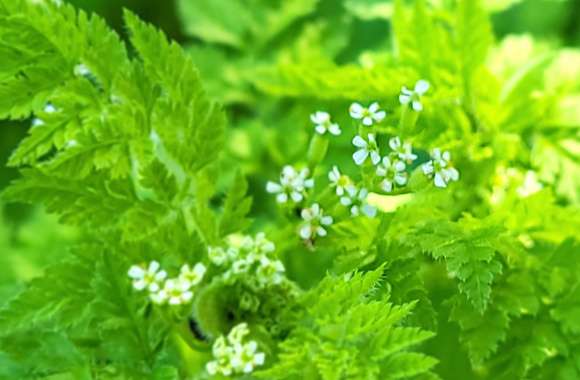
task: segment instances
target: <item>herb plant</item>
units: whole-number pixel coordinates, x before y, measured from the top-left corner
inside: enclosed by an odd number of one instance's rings
[[[512,2],[395,0],[392,16],[369,2],[308,0],[284,1],[180,1],[185,31],[203,43],[180,46],[127,10],[123,15],[129,39],[125,42],[101,20],[60,1],[0,0],[0,119],[32,119],[29,134],[14,151],[7,165],[20,168],[21,175],[2,194],[6,201],[41,204],[71,229],[67,251],[0,309],[0,378],[13,379],[443,379],[580,379],[580,165],[580,51],[560,49],[519,36],[495,43],[488,12]],[[388,18],[394,35],[389,50],[364,48],[351,57],[344,54],[360,20]],[[524,44],[527,55],[512,56]]]

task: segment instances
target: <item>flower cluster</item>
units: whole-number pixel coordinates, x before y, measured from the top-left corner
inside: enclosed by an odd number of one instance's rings
[[[283,169],[280,176],[280,182],[278,183],[268,181],[266,188],[268,193],[276,194],[276,199],[278,203],[285,203],[291,200],[297,203],[302,201],[305,196],[306,189],[314,187],[314,180],[308,177],[310,173],[307,168],[298,171],[293,167],[287,164]]]
[[[256,280],[257,286],[262,288],[279,284],[283,281],[284,277],[285,268],[282,262],[271,257],[275,249],[275,245],[267,239],[264,233],[259,233],[254,237],[246,236],[237,244],[233,244],[226,248],[220,247],[208,247],[208,254],[210,261],[217,266],[226,269],[221,278],[227,281],[233,281],[240,275],[253,274],[252,278]]]
[[[181,305],[190,302],[193,297],[193,288],[200,284],[206,272],[206,268],[201,262],[192,267],[187,264],[182,266],[178,277],[167,279],[167,272],[161,269],[160,264],[156,261],[151,261],[148,266],[135,265],[130,268],[128,272],[129,277],[133,280],[133,287],[139,291],[148,291],[149,297],[154,303],[159,304]]]
[[[248,325],[244,322],[234,327],[225,338],[222,334],[214,343],[212,349],[214,360],[207,363],[206,368],[207,372],[212,376],[219,374],[226,376],[245,374],[251,373],[257,367],[265,364],[265,354],[262,352],[258,352],[258,345],[256,341],[252,340],[246,341],[245,338],[249,333]]]

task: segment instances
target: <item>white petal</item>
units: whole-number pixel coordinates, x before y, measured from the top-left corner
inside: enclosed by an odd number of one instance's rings
[[[338,196],[342,196],[344,193],[344,188],[340,186],[337,186],[336,191],[336,195]]]
[[[374,114],[373,117],[377,122],[381,122],[386,116],[386,112],[385,111],[381,111]]]
[[[395,175],[394,179],[397,184],[401,186],[405,185],[407,181],[407,179],[406,175],[402,173],[399,173]]]
[[[147,283],[143,280],[138,280],[133,282],[133,286],[135,289],[140,291],[146,288],[147,287]]]
[[[302,219],[306,221],[310,221],[313,219],[313,215],[311,209],[307,208],[303,209],[302,208],[301,215]]]
[[[432,151],[432,157],[436,159],[436,160],[440,160],[441,158],[441,152],[439,148],[434,148]]]
[[[335,182],[337,182],[338,181],[340,177],[340,173],[337,167],[338,166],[333,166],[332,170],[328,173],[328,177],[330,181]]]
[[[413,109],[418,112],[422,111],[423,109],[422,103],[419,101],[415,100],[414,102],[413,100],[412,107]]]
[[[425,80],[419,80],[416,84],[414,90],[417,94],[422,95],[425,93],[426,93],[430,86],[428,82]]]
[[[285,193],[279,193],[276,197],[276,201],[279,203],[286,203],[288,200],[288,195]]]
[[[397,161],[394,166],[395,170],[399,172],[404,171],[406,166],[404,162],[400,161]]]
[[[340,199],[340,203],[345,206],[348,206],[352,204],[352,199],[348,197],[341,197]]]
[[[428,175],[432,174],[434,170],[433,161],[430,161],[422,165],[422,169],[424,173],[424,174]]]
[[[351,208],[350,212],[351,210],[351,215],[354,216],[358,216],[360,214],[359,207],[355,205]]]
[[[167,279],[167,272],[163,270],[160,270],[155,276],[155,280],[158,281],[163,281],[166,277]]]
[[[378,166],[376,170],[376,175],[379,176],[383,177],[386,176],[387,172],[387,171],[384,166]]]
[[[360,136],[358,135],[353,138],[352,143],[355,146],[361,148],[366,148],[368,145],[367,141],[366,141]]]
[[[369,152],[365,149],[361,149],[357,151],[352,156],[355,163],[360,166],[365,161],[369,154]]]
[[[151,261],[148,268],[148,272],[153,273],[158,271],[160,267],[160,264],[156,261]]]
[[[324,135],[326,131],[326,127],[325,127],[322,125],[317,125],[315,128],[315,130],[318,134],[323,135]]]
[[[351,198],[356,196],[356,195],[358,191],[356,187],[357,186],[355,186],[351,184],[346,187],[346,191],[347,191]]]
[[[266,191],[269,193],[278,193],[282,191],[282,187],[280,184],[269,181],[268,180],[266,187]]]
[[[372,161],[373,165],[377,165],[380,162],[381,158],[378,152],[376,151],[371,151],[370,153],[371,159],[371,163]]]
[[[411,96],[409,95],[408,95],[403,94],[399,95],[399,100],[400,104],[405,105],[409,104],[409,103],[411,100]]]
[[[321,218],[320,223],[327,226],[332,224],[333,222],[333,218],[330,216],[325,216]]]
[[[356,119],[360,119],[364,110],[364,108],[358,103],[354,103],[350,105],[349,112],[351,116],[352,117]]]
[[[446,161],[450,161],[451,157],[450,152],[448,151],[446,151],[442,153],[442,159]]]
[[[291,196],[291,197],[294,202],[298,202],[302,201],[303,197],[303,195],[301,193],[294,191],[290,194]]]
[[[363,189],[360,189],[358,196],[359,199],[363,201],[367,198],[368,194],[368,190],[365,188],[361,188]]]
[[[265,361],[265,354],[263,353],[256,353],[254,357],[254,363],[257,365],[263,365]]]
[[[365,204],[362,206],[362,212],[369,217],[375,217],[377,213],[377,209],[371,205]]]
[[[373,134],[368,134],[367,137],[369,142],[372,143],[376,143],[375,135]]]
[[[313,203],[311,207],[312,213],[314,216],[318,216],[319,215],[321,211],[320,206],[318,203]]]
[[[322,237],[326,236],[327,235],[327,231],[322,227],[321,226],[317,227],[317,234]]]
[[[145,273],[144,269],[142,267],[138,266],[135,265],[130,268],[128,272],[128,276],[134,279],[141,279],[144,277]]]
[[[459,172],[454,168],[449,168],[444,172],[446,172],[446,176],[451,180],[456,181],[459,179]]]
[[[303,182],[304,187],[308,188],[312,188],[314,185],[314,179],[308,179],[304,181],[304,184]]]
[[[310,224],[306,224],[308,225],[305,225],[301,228],[299,233],[301,238],[305,240],[310,239],[312,235],[312,228]]]
[[[442,174],[440,172],[436,172],[438,173],[435,173],[434,182],[435,186],[442,188],[445,188],[447,185],[444,179]]]
[[[389,147],[393,150],[397,150],[401,145],[401,141],[399,137],[398,136],[391,138],[389,141]]]
[[[366,117],[364,117],[362,121],[363,125],[367,126],[371,126],[373,124],[373,120],[372,117],[368,116]]]
[[[378,111],[379,110],[379,106],[378,102],[373,102],[368,108],[368,109],[370,113],[374,113]]]
[[[381,183],[381,188],[386,192],[391,192],[393,187],[393,183],[391,181],[387,180],[383,180]]]
[[[341,134],[341,130],[338,124],[331,124],[328,128],[329,132],[334,135],[337,136]]]

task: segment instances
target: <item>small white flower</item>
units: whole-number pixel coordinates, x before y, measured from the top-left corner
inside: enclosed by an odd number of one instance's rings
[[[315,124],[315,129],[318,134],[323,135],[328,131],[330,133],[337,136],[341,134],[341,130],[338,124],[332,123],[330,115],[326,112],[321,111],[318,111],[310,116],[311,121]]]
[[[140,291],[146,289],[151,292],[156,292],[160,290],[160,283],[167,277],[167,273],[163,270],[160,270],[160,264],[156,261],[152,261],[147,268],[135,265],[130,268],[128,272],[129,277],[133,280],[133,286],[135,289]]]
[[[370,155],[371,162],[375,165],[380,161],[380,156],[379,151],[374,134],[368,134],[368,141],[357,135],[353,138],[352,142],[355,147],[359,148],[353,155],[353,159],[355,163],[359,166],[363,164]]]
[[[345,206],[350,208],[351,214],[353,216],[357,216],[361,214],[361,212],[367,216],[372,217],[376,216],[377,209],[367,203],[368,190],[364,188],[358,190],[355,186],[351,185],[346,188],[347,194],[340,199],[341,204]]]
[[[417,112],[422,111],[423,107],[421,101],[421,97],[426,93],[430,86],[428,82],[424,80],[419,80],[416,84],[414,90],[410,90],[403,86],[399,98],[399,100],[402,105],[406,105],[411,104],[412,108]]]
[[[282,283],[284,276],[285,268],[282,262],[278,260],[273,261],[266,257],[262,257],[260,260],[260,264],[256,272],[257,278],[261,285],[267,285],[272,284],[276,285]]]
[[[202,263],[198,263],[192,268],[187,264],[183,265],[180,272],[179,280],[188,285],[188,289],[197,285],[202,281],[207,269]]]
[[[372,103],[367,109],[360,104],[355,102],[350,106],[349,111],[351,117],[358,120],[362,120],[362,124],[366,126],[372,126],[374,122],[380,123],[386,116],[386,112],[382,110],[379,110],[379,104],[376,102]]]
[[[74,67],[74,74],[77,76],[85,76],[83,77],[89,76],[92,74],[90,70],[86,65],[82,64],[79,64]]]
[[[412,147],[410,143],[401,144],[401,139],[397,136],[390,139],[389,141],[389,145],[393,152],[397,154],[400,159],[409,163],[413,162],[418,156],[412,153]]]
[[[170,279],[166,281],[162,291],[166,296],[167,302],[171,305],[180,305],[189,302],[193,297],[193,293],[189,289],[189,284],[183,282],[176,279]]]
[[[346,186],[352,183],[349,177],[341,174],[337,166],[333,166],[332,170],[328,173],[328,177],[331,182],[331,187],[336,187],[336,195],[341,196],[344,194]]]
[[[239,373],[251,373],[254,369],[256,367],[264,364],[265,360],[265,354],[257,352],[258,347],[256,341],[250,341],[243,345],[236,345],[234,354],[231,360],[232,367]]]
[[[306,168],[298,172],[292,166],[288,165],[283,168],[280,178],[280,183],[276,183],[269,180],[266,187],[267,193],[277,194],[276,199],[278,203],[286,203],[290,199],[295,202],[301,202],[304,198],[306,189],[314,187],[314,179],[308,178],[309,174],[309,170]]]
[[[51,103],[47,103],[44,108],[43,111],[46,113],[53,113],[57,111],[56,107],[52,104]]]
[[[312,239],[317,236],[323,237],[327,235],[327,232],[324,226],[330,226],[333,222],[333,218],[330,216],[325,216],[323,212],[318,203],[314,203],[310,208],[306,208],[301,211],[301,215],[304,222],[299,232],[301,238],[305,240]]]
[[[534,171],[528,170],[525,175],[522,185],[517,188],[516,191],[519,196],[523,198],[527,197],[542,190],[543,186],[542,183],[540,183],[536,174]]]
[[[208,257],[210,261],[214,264],[218,266],[222,266],[223,265],[228,261],[230,257],[224,248],[220,247],[208,247]]]
[[[273,252],[274,252],[275,248],[275,244],[266,238],[265,232],[259,232],[253,239],[250,235],[245,237],[242,243],[242,248],[250,252],[253,252],[259,255],[259,256]]]
[[[248,272],[251,266],[252,262],[244,258],[241,258],[233,262],[232,267],[232,272],[235,274],[239,274]]]
[[[407,182],[407,175],[405,171],[405,164],[401,161],[393,161],[388,157],[384,157],[381,164],[377,168],[376,173],[377,175],[385,178],[381,183],[381,187],[384,191],[388,193],[392,191],[395,184],[400,186],[404,186]]]
[[[422,165],[422,169],[425,175],[429,177],[434,177],[434,185],[441,188],[445,188],[449,182],[459,180],[459,172],[455,168],[448,166],[451,158],[450,152],[446,151],[442,153],[438,147],[432,151],[432,160]]]

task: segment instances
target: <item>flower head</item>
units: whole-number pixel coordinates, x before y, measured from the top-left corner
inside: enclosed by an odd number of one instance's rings
[[[435,186],[442,188],[445,188],[449,182],[459,180],[459,172],[453,167],[449,165],[451,157],[450,153],[448,151],[442,152],[437,148],[432,151],[432,160],[428,161],[427,163],[423,164],[422,169],[426,176],[433,177]]]
[[[315,130],[318,134],[323,135],[327,132],[337,136],[341,134],[341,129],[337,123],[332,123],[330,115],[326,112],[318,111],[309,116],[311,120],[315,125]]]
[[[414,161],[418,156],[412,153],[412,148],[411,144],[406,142],[402,144],[400,139],[397,135],[389,140],[389,146],[398,157],[401,160],[410,163]]]
[[[133,280],[133,286],[135,289],[140,291],[146,289],[151,292],[156,292],[160,290],[160,283],[167,278],[167,272],[161,270],[160,265],[157,261],[151,261],[146,269],[141,266],[135,265],[130,268],[128,272],[129,277]]]
[[[286,203],[290,199],[295,202],[301,202],[304,198],[306,189],[314,187],[314,183],[313,179],[309,178],[309,171],[307,168],[303,169],[299,172],[292,166],[288,165],[284,167],[280,176],[280,182],[276,183],[271,181],[267,182],[266,191],[273,194],[277,194],[276,199],[278,203]]]
[[[193,287],[197,285],[202,281],[207,269],[202,263],[198,263],[192,268],[187,264],[183,265],[180,272],[179,280],[185,284],[189,285],[189,288]]]
[[[403,105],[407,105],[411,104],[413,110],[418,112],[422,111],[423,107],[421,101],[421,97],[426,93],[430,86],[428,82],[424,80],[419,80],[415,85],[414,90],[410,90],[403,86],[399,98],[400,103]]]
[[[276,285],[282,283],[284,276],[285,268],[282,262],[278,260],[271,260],[266,257],[261,257],[258,268],[256,274],[258,281],[261,285],[266,286],[272,284]]]
[[[366,126],[372,126],[375,122],[380,123],[386,116],[386,112],[379,109],[379,104],[376,102],[372,103],[368,108],[364,107],[360,104],[355,102],[350,106],[349,111],[351,117],[358,120],[362,120],[362,124]]]
[[[193,294],[188,283],[186,283],[177,279],[170,279],[166,280],[163,288],[159,292],[151,294],[150,296],[153,302],[160,304],[167,302],[171,305],[179,305],[187,303],[193,298]]]
[[[388,157],[384,157],[381,164],[377,168],[376,173],[378,176],[385,177],[381,183],[381,187],[384,191],[388,193],[392,191],[395,184],[401,186],[405,185],[407,182],[407,175],[405,171],[405,166],[404,162],[397,160],[393,160]]]
[[[250,373],[257,367],[265,364],[265,354],[258,351],[258,346],[257,342],[253,340],[245,341],[245,339],[249,334],[249,330],[246,323],[242,323],[232,328],[227,337],[221,336],[214,342],[212,349],[214,360],[206,364],[206,370],[211,375],[221,374],[225,376],[229,376],[233,374],[245,374]]]
[[[336,195],[341,196],[344,194],[346,186],[352,183],[349,177],[341,174],[337,166],[333,166],[332,170],[328,173],[328,177],[331,183],[331,186],[336,188]]]
[[[376,216],[377,209],[367,203],[368,190],[364,188],[358,189],[352,185],[347,187],[345,196],[341,197],[340,202],[345,206],[350,208],[351,214],[353,216],[357,216],[361,214],[361,212],[368,217],[372,217]]]
[[[355,147],[360,148],[353,154],[353,158],[356,164],[360,166],[364,163],[370,155],[371,162],[375,165],[380,161],[380,156],[378,146],[374,134],[368,134],[367,136],[368,140],[365,140],[361,137],[357,135],[353,138],[352,142]]]
[[[327,235],[327,231],[324,227],[332,224],[334,219],[330,216],[325,216],[323,212],[318,203],[314,203],[310,208],[306,208],[302,210],[301,215],[304,222],[300,229],[299,233],[302,239],[307,240],[312,239],[317,236],[323,237]]]

